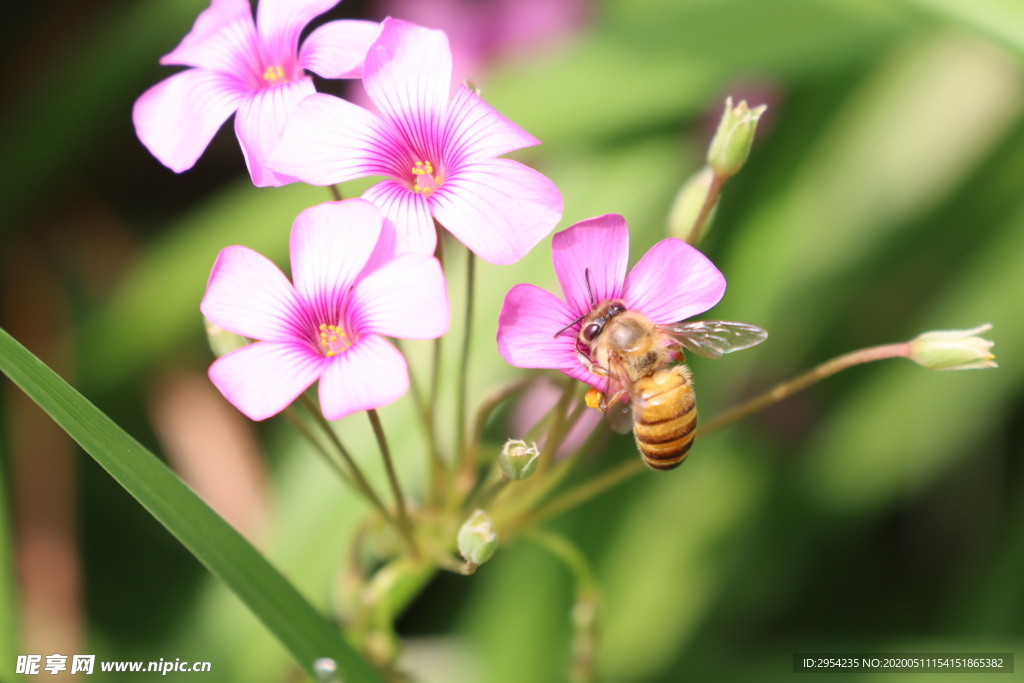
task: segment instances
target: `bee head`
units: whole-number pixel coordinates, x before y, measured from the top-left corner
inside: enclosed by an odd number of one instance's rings
[[[604,314],[585,325],[582,329],[580,334],[584,342],[590,344],[601,334],[607,322],[615,316],[627,311],[623,302],[615,301],[608,304]]]

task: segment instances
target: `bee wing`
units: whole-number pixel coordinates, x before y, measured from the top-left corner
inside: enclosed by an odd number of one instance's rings
[[[613,431],[620,434],[629,433],[633,428],[633,409],[630,404],[633,392],[633,384],[621,362],[613,355],[610,360],[609,384],[608,391],[605,396],[605,415]]]
[[[674,341],[688,351],[704,357],[716,359],[727,353],[748,348],[760,343],[766,339],[769,334],[762,328],[752,324],[724,321],[710,320],[706,321],[684,322],[658,326],[659,330],[672,337]]]

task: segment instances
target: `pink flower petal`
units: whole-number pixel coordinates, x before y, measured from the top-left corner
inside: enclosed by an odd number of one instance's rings
[[[407,253],[397,257],[356,284],[351,297],[350,314],[353,329],[404,339],[432,339],[443,335],[448,329],[450,322],[450,308],[444,276],[437,258],[415,253]]]
[[[232,246],[221,250],[213,267],[200,308],[204,316],[223,329],[253,339],[282,342],[294,340],[298,336],[297,323],[302,317],[302,309],[292,285],[278,268],[265,257],[244,246]]]
[[[288,121],[278,144],[266,165],[273,170],[315,185],[330,185],[370,175],[395,175],[400,171],[409,171],[405,166],[396,166],[395,157],[405,157],[404,147],[396,141],[396,134],[389,124],[365,109],[340,98],[317,93],[302,100]]]
[[[250,4],[245,0],[213,0],[210,7],[198,16],[191,32],[185,36],[176,48],[161,59],[160,63],[166,65],[184,65],[211,69],[233,75],[251,87],[258,87],[261,74],[259,58],[260,50]]]
[[[450,164],[457,166],[463,163],[488,159],[519,149],[540,144],[538,140],[498,112],[465,86],[461,85],[457,89],[450,106],[444,134],[444,156]]]
[[[314,30],[302,44],[299,60],[302,67],[327,79],[361,78],[365,58],[370,46],[376,39],[380,32],[380,23],[358,20],[340,20],[327,23]]]
[[[441,142],[436,135],[444,125],[451,92],[452,58],[447,37],[444,32],[425,28],[389,17],[383,22],[381,34],[368,51],[364,68],[363,83],[368,95],[384,116],[392,122],[419,153],[436,163],[440,153]]]
[[[294,221],[290,239],[290,248],[293,279],[296,289],[316,319],[314,323],[337,324],[342,302],[373,251],[381,231],[382,218],[379,210],[371,203],[361,199],[351,199],[339,202],[326,202],[304,210]]]
[[[555,336],[558,331],[568,325],[578,316],[565,303],[546,291],[530,284],[520,284],[512,288],[506,296],[500,313],[497,340],[499,351],[504,359],[513,366],[525,368],[554,368],[604,391],[608,383],[605,379],[589,373],[577,360],[575,348],[575,333],[571,328]]]
[[[320,404],[325,417],[330,420],[340,419],[354,412],[382,407],[400,398],[407,392],[409,383],[407,364],[403,355],[381,336],[369,335],[358,340],[353,346],[337,357],[330,359],[321,378],[319,389]]]
[[[321,375],[326,359],[301,342],[258,342],[239,349],[219,359],[210,366],[208,373],[211,380],[229,402],[251,419],[258,421],[266,419],[278,413],[287,407]]]
[[[628,308],[640,310],[656,324],[666,324],[686,319],[710,309],[722,298],[726,287],[725,277],[706,257],[693,247],[679,239],[669,238],[659,242],[637,263],[626,279],[623,296]]]
[[[138,137],[156,158],[167,167],[179,173],[192,167],[226,119],[239,108],[248,96],[247,91],[231,76],[205,69],[189,69],[164,80],[147,90],[135,103],[133,110],[133,120]]]
[[[257,8],[257,30],[269,59],[282,61],[288,57],[293,60],[298,48],[298,40],[303,29],[311,20],[335,6],[339,0],[259,0]]]
[[[395,233],[395,254],[409,253],[433,254],[436,246],[436,232],[427,199],[396,181],[392,180],[384,180],[370,188],[361,196],[377,205],[387,219],[393,222]]]
[[[312,78],[306,77],[299,80],[261,89],[242,105],[235,120],[235,128],[252,181],[258,187],[279,186],[294,182],[297,178],[268,169],[265,165],[268,157],[278,144],[286,121],[302,100],[315,92]]]
[[[608,214],[579,222],[554,236],[552,244],[552,254],[555,270],[567,301],[578,314],[590,311],[592,307],[591,296],[596,304],[620,298],[626,274],[629,251],[629,239],[628,228],[623,217],[616,214]],[[589,291],[587,283],[589,276]]]
[[[397,239],[394,221],[382,216],[382,224],[380,234],[376,245],[361,273],[356,278],[360,280],[378,268],[394,259],[397,253]]]
[[[551,181],[537,171],[509,159],[490,159],[472,163],[462,168],[453,176],[444,180],[440,188],[429,196],[431,211],[441,224],[481,258],[490,263],[500,265],[515,263],[548,234],[561,218],[563,207],[562,194]]]

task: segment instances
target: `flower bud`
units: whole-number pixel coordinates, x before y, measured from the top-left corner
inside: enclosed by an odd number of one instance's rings
[[[483,510],[477,509],[461,527],[458,534],[458,548],[461,555],[466,561],[468,566],[467,573],[471,573],[479,565],[484,563],[492,557],[498,545],[498,536],[490,519]]]
[[[526,441],[509,439],[504,446],[498,458],[499,465],[505,477],[511,480],[521,480],[530,477],[536,469],[539,461],[539,451],[536,444],[527,445]]]
[[[986,324],[970,330],[929,331],[920,335],[910,342],[910,358],[922,366],[935,370],[954,370],[992,368],[998,367],[990,350],[995,343],[976,335],[992,330],[992,324]]]
[[[751,110],[745,101],[734,107],[730,96],[726,101],[725,110],[709,149],[707,159],[708,164],[717,176],[724,178],[732,177],[742,168],[748,157],[754,137],[758,120],[767,108],[765,104]]]
[[[214,354],[218,358],[246,345],[249,341],[241,336],[227,331],[217,326],[209,320],[204,318],[207,337],[210,347]]]
[[[669,214],[668,223],[668,232],[670,236],[682,239],[691,244],[697,244],[704,236],[714,217],[714,207],[704,220],[702,226],[697,226],[697,222],[710,193],[715,174],[711,167],[705,167],[690,177],[677,194]]]

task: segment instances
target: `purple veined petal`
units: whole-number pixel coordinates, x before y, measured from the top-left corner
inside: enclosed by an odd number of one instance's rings
[[[186,35],[175,49],[160,59],[160,64],[191,66],[210,69],[231,74],[253,88],[258,87],[261,82],[260,46],[249,3],[244,0],[214,0],[209,8],[199,15],[190,33]]]
[[[623,217],[616,214],[607,214],[579,222],[554,236],[552,244],[552,256],[556,273],[566,299],[575,310],[581,313],[590,311],[592,307],[591,294],[594,303],[598,304],[621,297],[623,285],[626,275],[629,252],[629,237],[627,225]]]
[[[286,59],[293,60],[298,48],[298,43],[301,32],[310,21],[338,4],[339,0],[259,0],[257,8],[257,18],[256,22],[258,34],[268,56],[273,60],[282,61]]]
[[[287,122],[278,144],[267,163],[268,167],[276,172],[291,176],[313,185],[329,185],[371,175],[393,175],[412,167],[406,159],[407,154],[390,125],[371,112],[345,100],[325,94],[316,93],[303,99]]]
[[[259,187],[273,187],[295,182],[296,178],[283,173],[276,172],[266,167],[266,161],[279,142],[286,121],[303,99],[316,92],[311,78],[305,77],[299,80],[258,90],[241,106],[235,120],[235,128],[253,184]]]
[[[567,329],[555,336],[558,331],[570,324],[578,317],[565,303],[545,290],[530,284],[519,284],[512,288],[506,296],[500,313],[497,340],[499,351],[503,358],[513,366],[525,368],[547,368],[556,369],[574,378],[592,385],[603,391],[607,388],[607,380],[589,372],[577,361],[575,343],[578,326]]]
[[[133,109],[133,122],[139,139],[159,161],[178,174],[192,167],[205,150],[220,127],[246,100],[248,93],[232,76],[204,69],[189,69],[157,83],[136,100]]]
[[[340,20],[327,23],[314,30],[302,44],[299,58],[300,66],[325,78],[337,79],[361,77],[365,58],[371,44],[375,41],[381,30],[380,23],[360,20]]]
[[[209,378],[229,402],[249,418],[258,421],[266,419],[284,410],[322,374],[327,359],[302,342],[258,342],[233,351],[214,362],[208,370]]]
[[[395,254],[409,253],[434,254],[437,236],[427,199],[394,180],[384,180],[369,188],[362,196],[379,207],[384,216],[393,223],[395,232]]]
[[[436,157],[428,160],[437,165],[441,149],[440,133],[446,121],[448,104],[451,95],[452,57],[447,37],[444,32],[430,29],[388,17],[382,24],[381,34],[367,52],[363,76],[363,85],[372,101],[387,119],[391,121],[420,154]]]
[[[666,324],[683,320],[708,310],[719,302],[725,292],[726,284],[724,276],[702,253],[682,240],[669,237],[653,246],[634,267],[626,279],[624,297],[628,308],[640,310],[655,324]]]
[[[369,335],[360,339],[350,348],[327,363],[319,385],[319,399],[324,416],[329,420],[337,420],[355,412],[382,407],[400,398],[407,392],[409,384],[407,364],[403,355],[392,345],[379,335]]]
[[[463,163],[488,159],[525,147],[539,145],[540,141],[509,120],[471,91],[464,85],[459,85],[451,102],[443,137],[443,155],[448,163],[457,167]]]
[[[415,253],[406,253],[382,266],[356,284],[352,294],[349,314],[353,329],[404,339],[434,339],[446,333],[450,323],[450,307],[444,275],[437,258]]]
[[[315,323],[337,324],[343,301],[376,246],[381,230],[382,219],[379,209],[371,203],[361,199],[350,199],[339,202],[326,202],[304,210],[294,221],[290,239],[291,266],[295,288],[315,319]]]
[[[440,223],[483,260],[496,265],[514,264],[552,230],[562,217],[563,201],[558,188],[542,174],[518,162],[507,159],[489,159],[466,165],[450,178],[444,180],[440,188],[428,197],[431,211]]]
[[[200,308],[204,316],[223,329],[252,339],[280,342],[295,340],[299,335],[298,329],[303,309],[291,284],[277,266],[260,254],[245,246],[232,246],[221,250],[213,267]]]

